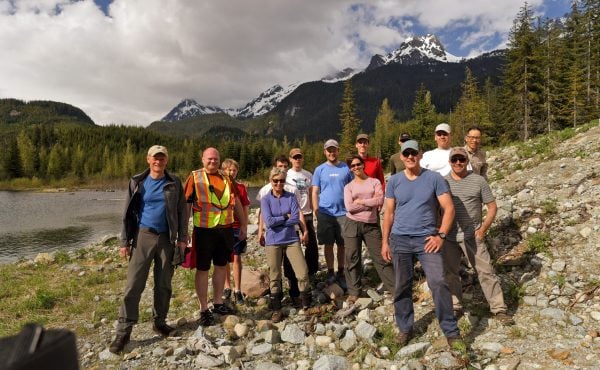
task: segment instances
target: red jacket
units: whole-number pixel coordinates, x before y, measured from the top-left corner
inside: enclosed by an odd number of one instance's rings
[[[364,171],[367,176],[378,179],[380,182],[385,195],[385,183],[384,174],[382,166],[380,159],[373,157],[365,157],[363,159],[365,163]]]

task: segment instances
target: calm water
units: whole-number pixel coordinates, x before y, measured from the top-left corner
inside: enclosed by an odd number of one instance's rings
[[[67,250],[80,248],[101,240],[108,235],[119,235],[121,230],[121,220],[126,194],[125,190],[112,192],[86,191],[51,193],[17,192],[8,192],[0,191],[0,263],[15,261],[20,257],[30,257],[42,252],[49,252],[63,249]],[[258,189],[249,188],[249,195],[253,206],[257,206],[255,199]]]

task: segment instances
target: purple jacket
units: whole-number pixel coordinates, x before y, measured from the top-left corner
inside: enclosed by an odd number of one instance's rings
[[[299,224],[299,206],[295,195],[285,190],[279,198],[276,197],[270,192],[261,199],[261,216],[267,228],[266,238],[265,239],[266,245],[275,245],[290,244],[298,241],[299,239],[294,226]],[[287,218],[288,213],[292,216]]]

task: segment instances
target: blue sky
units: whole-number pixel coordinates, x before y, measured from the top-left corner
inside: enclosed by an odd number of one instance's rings
[[[241,106],[275,84],[286,86],[293,83],[317,80],[335,71],[349,67],[361,69],[367,66],[372,55],[395,50],[406,38],[431,33],[437,35],[449,52],[457,56],[469,57],[503,47],[514,18],[523,4],[522,0],[374,0],[361,2],[344,0],[264,0],[242,1],[138,0],[0,0],[0,50],[5,50],[11,57],[0,58],[0,98],[39,99],[67,102],[85,110],[97,124],[117,123],[146,125],[163,116],[183,98],[192,98],[202,104],[219,106],[224,108]],[[570,10],[569,0],[529,0],[530,5],[538,16],[560,17]]]

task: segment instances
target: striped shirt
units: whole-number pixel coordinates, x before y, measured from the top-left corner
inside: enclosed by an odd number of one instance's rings
[[[450,241],[461,241],[465,238],[473,238],[476,229],[480,228],[482,221],[482,205],[487,204],[494,201],[495,199],[487,182],[483,177],[472,172],[469,172],[466,177],[456,181],[450,174],[444,177],[450,189],[452,198],[455,208],[455,217],[453,226],[447,237]]]

